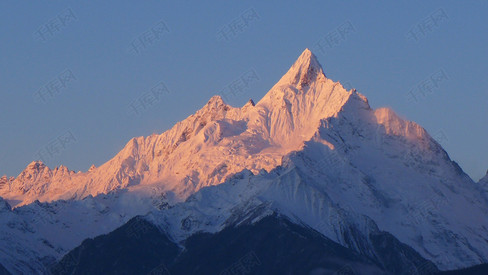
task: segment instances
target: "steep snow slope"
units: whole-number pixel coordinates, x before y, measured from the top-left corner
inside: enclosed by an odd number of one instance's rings
[[[355,91],[345,92],[339,84],[333,84],[332,89],[313,58],[308,62],[300,61],[304,54],[290,70],[257,105],[273,111],[266,116],[270,138],[300,149],[290,155],[288,167],[296,167],[288,178],[268,191],[250,196],[250,201],[264,197],[286,214],[298,217],[300,221],[312,226],[322,223],[321,228],[324,235],[346,246],[361,250],[360,245],[348,242],[340,224],[351,222],[367,240],[368,232],[377,226],[381,229],[392,233],[401,241],[413,247],[425,257],[433,261],[442,269],[462,267],[488,261],[488,221],[486,217],[488,202],[481,190],[449,157],[439,144],[421,127],[415,123],[404,120],[387,108],[372,110],[366,98]],[[218,199],[209,203],[210,207],[199,205],[190,211],[200,212],[204,209],[223,209]],[[343,213],[342,209],[354,218],[341,216],[334,221],[330,217],[329,204],[339,208],[331,212]],[[175,222],[175,238],[185,238],[189,232],[177,230],[184,221]],[[205,220],[206,230],[220,230],[222,223]],[[311,136],[309,141],[299,144],[297,134],[304,140]],[[230,204],[234,207],[236,198],[226,199]],[[231,191],[240,195],[251,190]],[[179,219],[182,213],[168,215]],[[305,74],[300,64],[310,69]],[[295,77],[290,77],[298,72],[302,73]],[[219,211],[217,216],[224,220]],[[318,102],[327,104],[317,106]]]
[[[60,201],[49,203],[42,203],[36,202],[12,210],[6,202],[0,198],[0,263],[13,274],[48,274],[49,267],[70,250],[79,245],[84,239],[97,236],[111,231],[125,223],[134,216],[154,210],[162,206],[160,198],[156,197],[150,200],[142,197],[134,192],[127,192],[122,190],[95,197],[90,196],[82,200]]]
[[[371,110],[362,98],[358,97],[355,101],[346,104],[345,111],[336,118],[327,119],[315,137],[305,145],[304,150],[291,157],[294,165],[310,178],[336,203],[342,208],[364,215],[374,220],[380,229],[392,233],[401,241],[416,249],[421,255],[437,264],[439,268],[444,269],[471,265],[488,261],[488,220],[486,216],[488,209],[488,202],[478,186],[460,169],[458,165],[450,160],[447,154],[424,130],[414,123],[403,121],[390,110]],[[330,151],[330,142],[335,149]]]
[[[307,49],[301,55],[292,67],[255,107],[251,102],[240,108],[235,108],[225,104],[219,96],[215,96],[200,110],[161,135],[134,138],[112,159],[98,168],[91,168],[87,173],[75,173],[62,167],[52,170],[39,162],[33,162],[14,180],[0,186],[0,195],[9,201],[13,207],[35,201],[51,201],[59,199],[80,199],[90,195],[95,195],[122,188],[144,189],[148,186],[156,185],[165,191],[170,192],[176,201],[180,201],[202,187],[221,183],[227,176],[247,168],[254,172],[264,169],[270,170],[280,164],[281,156],[298,149],[304,142],[312,137],[322,118],[334,116],[353,93],[344,89],[341,85],[326,78],[315,56]]]
[[[326,78],[312,53],[306,49],[288,72],[257,104],[248,103],[243,108],[234,108],[225,104],[220,97],[214,97],[200,110],[161,135],[134,138],[110,161],[85,173],[74,173],[62,166],[52,170],[39,162],[32,163],[15,179],[1,178],[0,195],[16,207],[36,200],[47,201],[62,199],[76,199],[63,202],[44,204],[35,203],[12,210],[6,208],[1,219],[9,224],[0,228],[6,239],[0,246],[0,262],[8,268],[18,267],[25,258],[42,267],[43,257],[59,258],[84,238],[108,232],[136,214],[143,214],[155,208],[152,198],[164,198],[163,211],[154,211],[149,217],[176,240],[181,241],[198,231],[217,232],[232,220],[261,207],[263,216],[270,211],[278,212],[315,229],[334,241],[374,258],[372,233],[388,231],[443,269],[462,267],[488,261],[488,214],[486,194],[459,167],[422,127],[399,117],[390,109],[371,109],[366,98],[354,90],[346,91],[341,85]],[[127,199],[115,198],[103,203],[104,194],[93,198],[87,196],[113,192]],[[189,198],[185,202],[169,208],[166,203],[172,204]]]
[[[416,249],[423,257],[431,260],[443,270],[485,262],[487,258],[487,222],[484,214],[488,210],[486,199],[479,194],[479,189],[462,174],[457,175],[457,166],[446,158],[439,163],[426,156],[426,163],[416,162],[420,165],[425,165],[425,170],[418,170],[415,159],[422,157],[416,154],[413,149],[404,156],[389,155],[390,150],[374,152],[378,147],[363,152],[353,152],[361,147],[343,147],[330,138],[336,149],[332,151],[318,135],[306,144],[305,148],[286,157],[283,168],[279,167],[268,174],[264,171],[254,177],[248,170],[238,174],[225,183],[214,187],[203,189],[188,198],[186,202],[166,210],[149,214],[148,219],[157,224],[177,241],[181,241],[198,232],[218,232],[234,220],[258,219],[275,211],[292,218],[298,223],[312,227],[329,238],[372,258],[376,258],[371,237],[381,231],[391,232],[401,241]],[[357,161],[369,154],[379,164],[384,164],[385,173],[375,171],[367,173],[361,170],[365,164]],[[334,133],[337,140],[353,141],[357,138],[371,140],[370,147],[375,147],[375,136],[362,130],[360,134],[354,137]],[[429,138],[424,146],[439,146]],[[406,142],[390,136],[392,144]],[[443,151],[437,151],[440,156],[447,157]],[[458,178],[458,183],[448,177]],[[351,133],[348,128],[344,133]]]

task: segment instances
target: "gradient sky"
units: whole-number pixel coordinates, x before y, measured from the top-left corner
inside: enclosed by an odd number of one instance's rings
[[[52,168],[62,164],[75,171],[86,171],[91,164],[100,165],[114,156],[133,137],[161,133],[201,108],[210,97],[223,91],[227,104],[240,107],[251,97],[257,102],[287,70],[305,48],[310,48],[320,61],[328,78],[342,82],[367,96],[373,108],[389,106],[402,116],[425,127],[474,180],[481,178],[488,168],[488,107],[488,38],[487,1],[377,1],[294,1],[215,1],[209,2],[200,1],[110,1],[1,1],[0,6],[0,174],[15,176],[42,153],[45,162]],[[256,73],[258,78],[233,96],[227,90],[249,71]],[[156,98],[152,92],[154,87],[168,87]],[[143,99],[148,100],[143,108],[139,103]]]

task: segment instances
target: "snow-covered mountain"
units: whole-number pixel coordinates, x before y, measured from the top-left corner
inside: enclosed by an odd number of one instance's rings
[[[221,183],[228,176],[247,168],[255,173],[262,169],[270,170],[280,164],[282,156],[301,147],[305,141],[311,138],[323,118],[331,117],[338,112],[353,93],[344,89],[340,84],[326,78],[318,61],[307,48],[291,68],[263,99],[255,105],[251,101],[241,108],[235,108],[225,104],[220,96],[215,96],[201,109],[161,135],[133,138],[127,144],[115,157],[106,163],[85,173],[75,173],[62,167],[51,170],[39,162],[33,162],[13,181],[0,187],[0,195],[9,201],[12,206],[18,206],[38,200],[42,202],[62,199],[83,198],[89,195],[95,195],[122,188],[134,188],[141,189],[154,185],[166,192],[171,192],[179,202],[202,187]],[[300,93],[305,88],[308,93]]]
[[[49,265],[87,238],[110,232],[136,215],[147,214],[146,218],[179,244],[197,232],[219,232],[231,224],[246,220],[256,221],[275,213],[285,216],[296,223],[316,230],[329,239],[366,257],[382,262],[375,246],[375,236],[382,232],[392,234],[398,241],[415,249],[420,255],[436,264],[439,269],[465,267],[488,261],[488,200],[479,183],[474,183],[425,130],[417,124],[403,119],[387,108],[372,109],[364,96],[354,90],[346,91],[342,85],[327,78],[314,55],[307,49],[274,87],[256,105],[251,101],[241,108],[231,107],[216,95],[201,109],[162,134],[132,139],[113,159],[84,173],[75,173],[62,166],[52,170],[40,162],[33,162],[15,179],[3,177],[0,181],[0,196],[5,199],[0,215],[1,228],[0,263],[13,272],[42,271]],[[23,270],[25,262],[34,263]],[[17,208],[12,210],[6,202]]]
[[[161,205],[161,201],[147,199],[135,193],[130,193],[123,190],[111,192],[110,194],[93,197],[89,196],[82,200],[58,201],[50,203],[41,203],[37,201],[28,205],[12,209],[5,200],[0,198],[0,264],[4,265],[12,274],[47,274],[50,266],[65,254],[78,245],[85,239],[108,233],[125,223],[132,217],[155,210]]]

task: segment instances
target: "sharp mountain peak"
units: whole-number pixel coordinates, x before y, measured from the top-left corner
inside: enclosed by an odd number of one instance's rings
[[[312,82],[327,79],[323,71],[322,67],[314,54],[307,48],[301,54],[285,75],[281,78],[277,85],[288,85],[297,86],[298,88],[302,88],[308,86]]]

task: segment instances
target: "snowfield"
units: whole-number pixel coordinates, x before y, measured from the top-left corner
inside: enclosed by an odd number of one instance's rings
[[[374,258],[371,246],[370,234],[386,230],[443,270],[470,266],[488,262],[488,181],[486,177],[477,183],[470,179],[435,140],[419,125],[401,118],[388,108],[371,109],[366,98],[354,89],[347,91],[342,85],[327,78],[314,55],[307,48],[280,81],[256,104],[251,101],[241,108],[229,106],[218,96],[214,96],[203,108],[160,135],[134,138],[111,160],[84,173],[76,173],[63,166],[51,170],[41,162],[32,162],[16,179],[3,177],[0,181],[0,239],[0,263],[13,273],[43,273],[53,263],[87,238],[110,232],[137,215],[142,215],[163,230],[174,240],[180,242],[197,232],[218,232],[228,224],[251,219],[256,221],[275,212],[285,215],[298,224],[313,228],[337,243]]]

